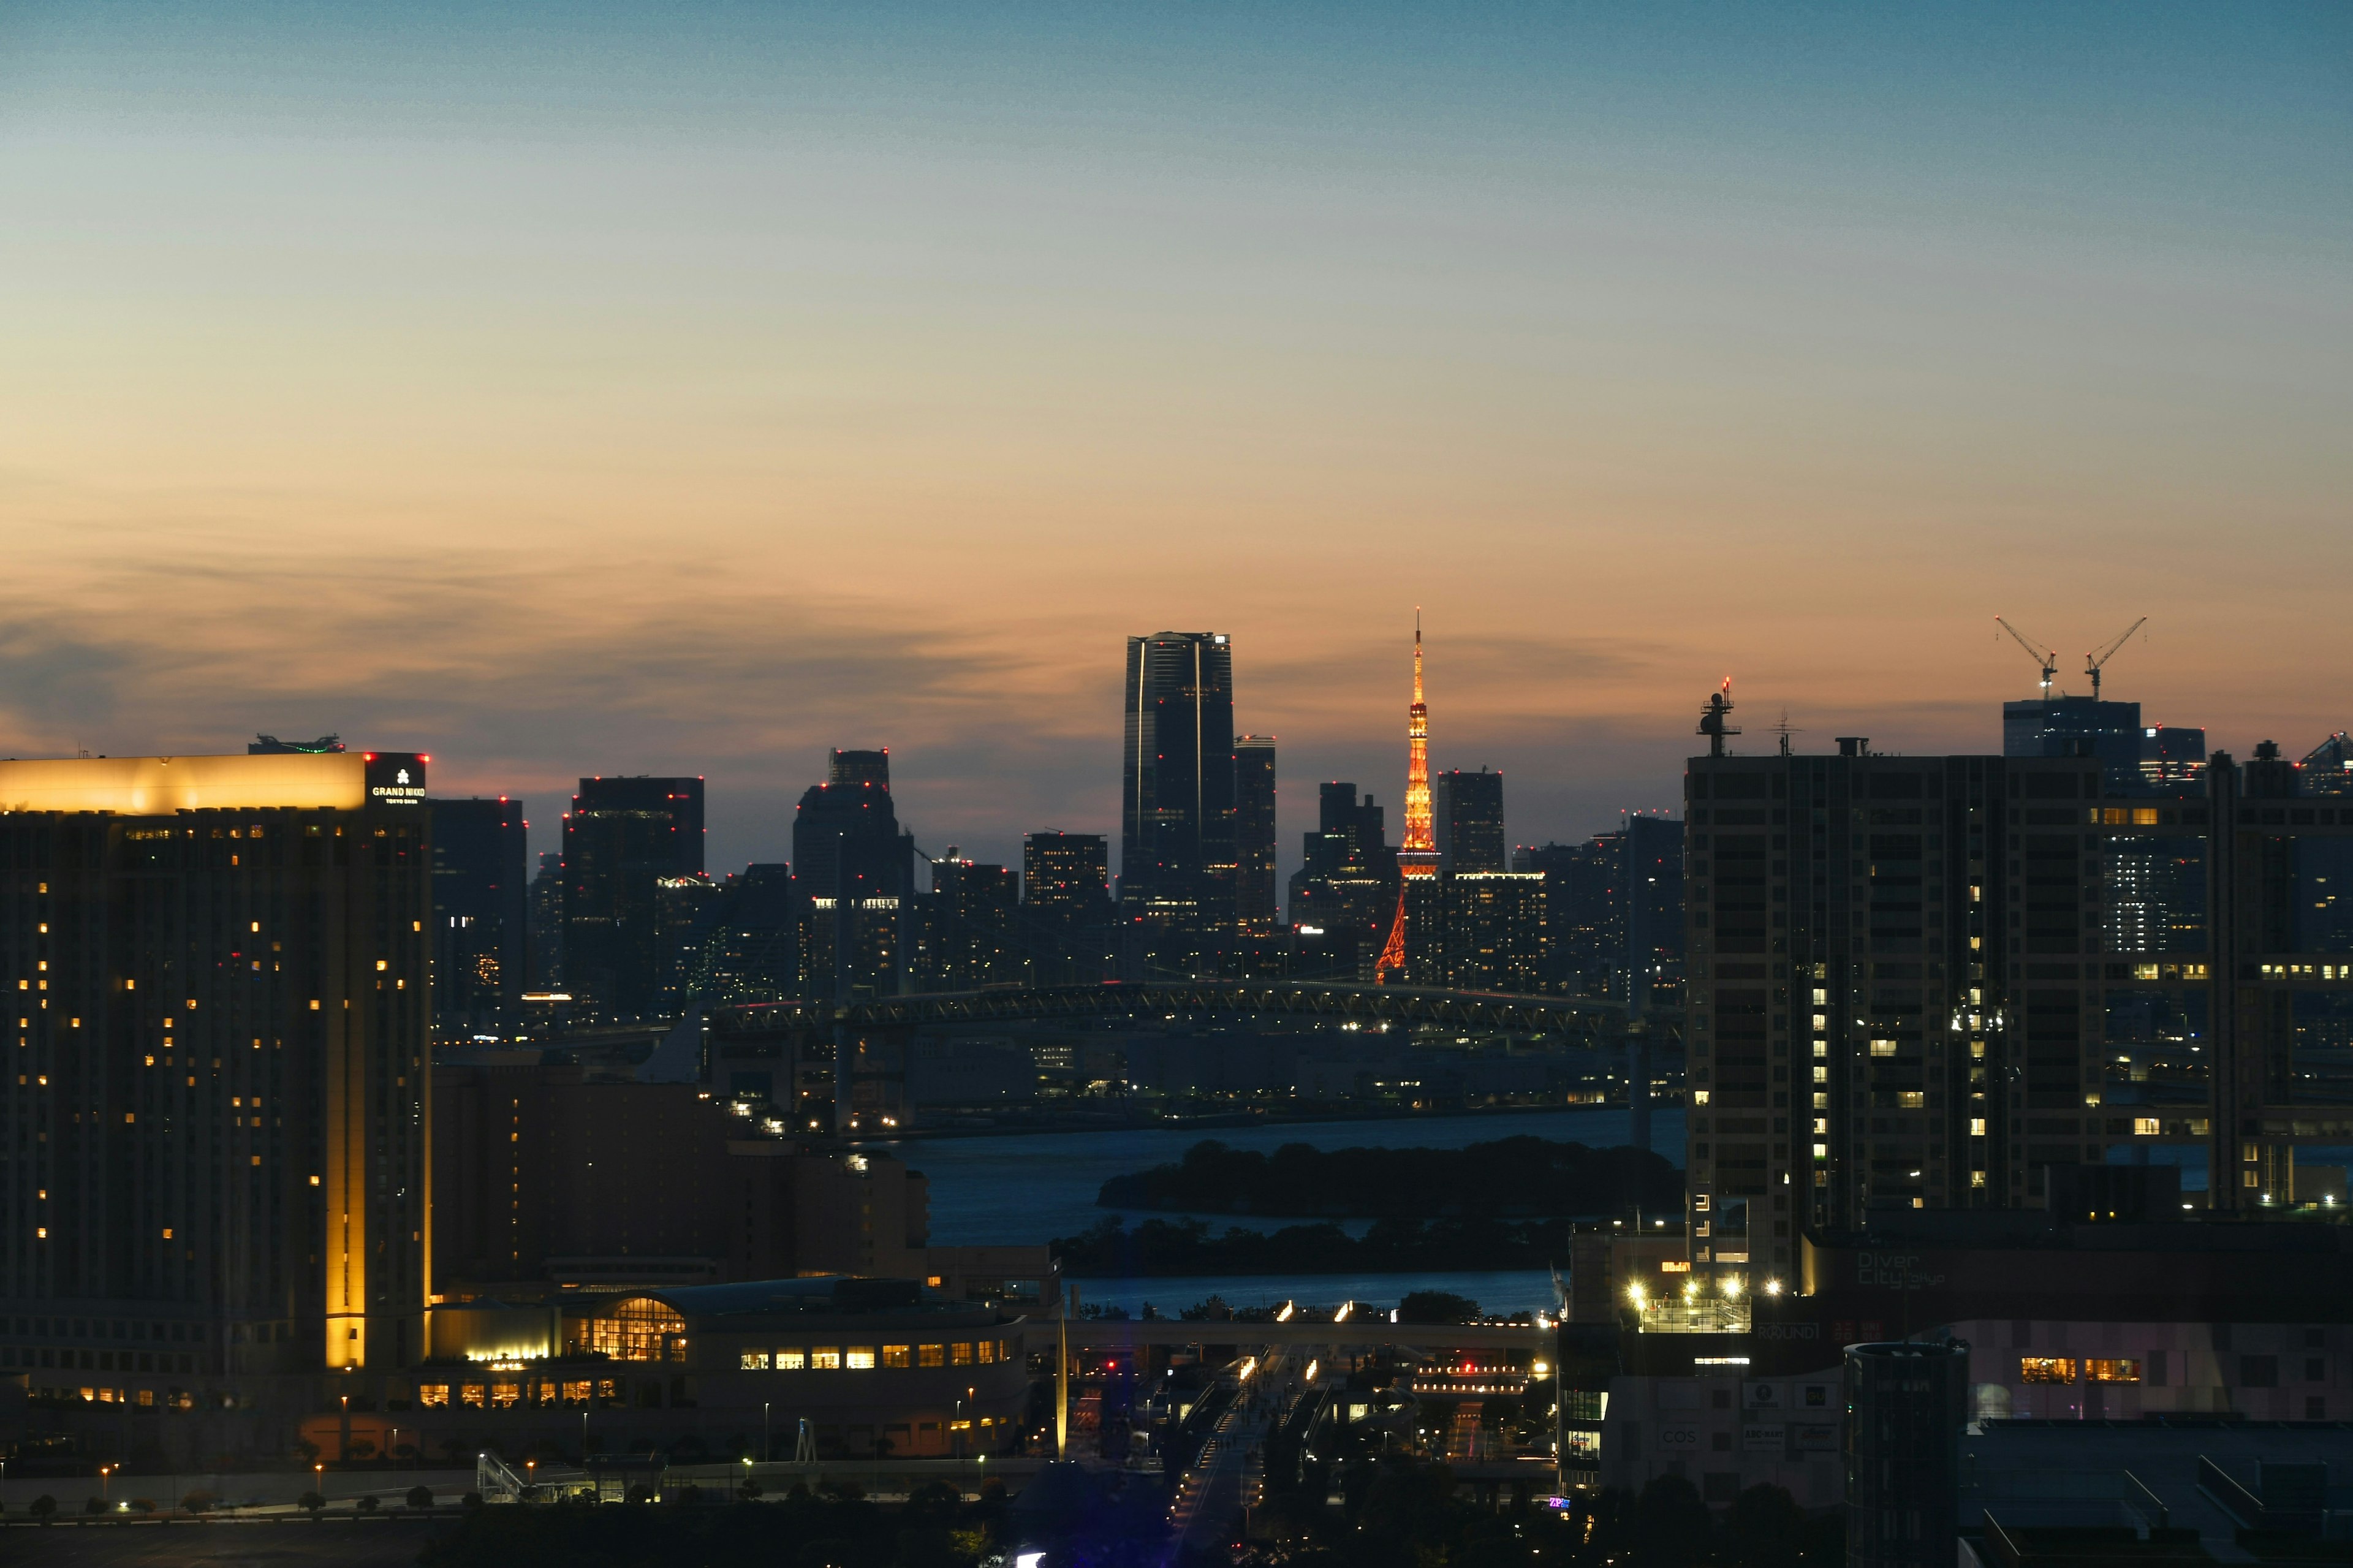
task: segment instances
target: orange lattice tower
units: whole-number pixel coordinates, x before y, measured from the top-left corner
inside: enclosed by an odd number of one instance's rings
[[[1413,694],[1409,711],[1409,763],[1405,801],[1403,841],[1398,858],[1400,873],[1408,879],[1435,878],[1440,859],[1434,839],[1433,815],[1428,761],[1428,710],[1424,696],[1421,630],[1417,608],[1414,647]]]

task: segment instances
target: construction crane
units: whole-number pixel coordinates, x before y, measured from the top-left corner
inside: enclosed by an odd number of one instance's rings
[[[2036,659],[2040,666],[2042,694],[2046,702],[2050,698],[2058,661],[2054,651],[2035,643],[2026,637],[2000,616],[1996,616],[1997,625]]]
[[[2137,632],[2146,624],[2147,617],[2142,616],[2098,652],[2086,654],[2086,671],[2092,682],[2092,696],[2096,700],[2100,696],[2103,666]]]

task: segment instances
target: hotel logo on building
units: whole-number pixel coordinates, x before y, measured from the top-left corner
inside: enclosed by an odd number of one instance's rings
[[[412,806],[422,805],[426,795],[427,767],[430,756],[421,753],[392,753],[364,752],[366,797],[369,805]]]

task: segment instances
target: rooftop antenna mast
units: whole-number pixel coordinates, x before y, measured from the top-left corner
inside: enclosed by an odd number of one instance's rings
[[[2098,652],[2086,654],[2086,672],[2091,679],[2093,698],[2096,700],[2100,696],[2103,667],[2132,636],[2146,625],[2147,617],[2142,616]]]
[[[1725,742],[1727,737],[1741,733],[1739,728],[1728,724],[1727,718],[1734,706],[1729,696],[1733,678],[1726,676],[1716,691],[1711,694],[1708,705],[1703,711],[1696,732],[1709,739],[1711,757],[1727,756]]]
[[[1778,735],[1779,754],[1785,757],[1789,756],[1792,751],[1790,737],[1796,733],[1804,732],[1800,727],[1794,727],[1789,724],[1786,706],[1782,710],[1779,721],[1772,729],[1772,732]]]
[[[2050,699],[2058,661],[2055,652],[2027,638],[2001,616],[1996,616],[1997,625],[2036,659],[2041,668],[2040,679],[2042,697],[2046,701]]]

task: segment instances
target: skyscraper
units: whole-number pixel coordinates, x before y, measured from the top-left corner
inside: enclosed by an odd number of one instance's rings
[[[522,802],[501,797],[428,800],[432,864],[435,1031],[438,1038],[450,1039],[510,1031],[515,1021],[517,1000],[526,983],[528,918],[526,824]]]
[[[425,1107],[430,1065],[432,878],[422,755],[342,752],[0,762],[0,973],[15,979],[14,1070],[0,1076],[0,1110],[13,1143],[0,1172],[0,1304],[11,1312],[10,1367],[98,1364],[95,1380],[158,1410],[165,1377],[404,1366],[427,1355],[428,1170]]]
[[[953,845],[945,857],[930,861],[931,891],[920,899],[922,912],[918,978],[926,988],[954,991],[1014,983],[1021,978],[1021,958],[1015,933],[1020,878],[1011,868],[959,858]]]
[[[1507,868],[1502,775],[1482,767],[1476,773],[1453,769],[1437,775],[1432,785],[1436,847],[1442,874],[1503,871]]]
[[[1122,858],[1118,894],[1123,920],[1139,928],[1144,965],[1155,973],[1191,973],[1229,947],[1236,926],[1235,784],[1231,648],[1224,634],[1166,632],[1128,639],[1123,772]]]
[[[585,1009],[608,1020],[659,1016],[662,996],[659,881],[700,875],[704,871],[704,786],[702,778],[641,776],[583,777],[564,824],[565,984]]]
[[[1369,795],[1359,799],[1353,782],[1335,781],[1320,784],[1318,829],[1303,836],[1303,866],[1289,881],[1289,916],[1293,928],[1354,942],[1359,959],[1353,972],[1357,977],[1370,977],[1374,962],[1395,917],[1399,893],[1398,851],[1385,841],[1385,813]],[[1337,952],[1340,942],[1325,944]]]
[[[891,793],[887,750],[836,751],[829,755],[828,781],[803,793],[793,828],[793,886],[803,953],[802,995],[823,1001],[896,993],[911,934],[913,847],[912,837],[900,830]]]
[[[1235,742],[1236,802],[1237,913],[1240,931],[1251,937],[1271,937],[1276,926],[1277,784],[1276,746],[1273,736],[1245,735]]]
[[[1409,711],[1409,774],[1405,800],[1404,837],[1397,855],[1399,873],[1409,880],[1432,877],[1438,874],[1440,855],[1435,837],[1428,756],[1428,710],[1424,691],[1421,632],[1417,613],[1413,651],[1413,689]]]

